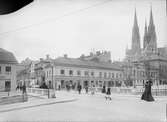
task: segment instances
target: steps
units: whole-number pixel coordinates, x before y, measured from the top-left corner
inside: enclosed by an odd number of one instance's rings
[[[24,102],[28,101],[28,96],[26,95],[14,95],[16,96],[2,97],[0,99],[0,105],[11,104],[20,102]]]

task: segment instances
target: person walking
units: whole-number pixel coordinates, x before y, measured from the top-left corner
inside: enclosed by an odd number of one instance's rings
[[[145,85],[145,89],[141,97],[141,100],[150,101],[154,101],[154,97],[153,99],[151,91],[152,81],[150,80],[148,81],[147,81]]]
[[[106,88],[107,87],[103,86],[102,91],[102,93],[106,93]]]
[[[111,91],[110,87],[107,88],[106,96],[105,97],[107,101],[107,99],[111,100]]]
[[[82,87],[79,83],[78,87],[78,91],[80,95],[81,93]]]
[[[85,88],[86,94],[88,94],[88,85],[86,85]]]
[[[22,90],[23,102],[27,101],[28,99],[26,88],[26,86],[25,81],[23,87],[22,85]]]
[[[95,93],[95,86],[94,84],[91,88],[91,94],[94,95]]]

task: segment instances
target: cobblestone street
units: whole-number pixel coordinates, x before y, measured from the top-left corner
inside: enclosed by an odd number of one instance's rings
[[[88,94],[79,94],[72,92],[66,93],[68,92],[63,91],[61,92],[57,92],[57,96],[59,97],[54,100],[65,97],[63,98],[73,99],[71,98],[76,99],[75,101],[67,102],[61,102],[44,105],[28,107],[21,109],[16,109],[12,111],[1,112],[0,115],[0,121],[13,121],[11,120],[18,121],[68,121],[66,120],[73,121],[126,121],[130,121],[137,122],[135,121],[160,122],[165,122],[166,112],[166,104],[167,98],[163,97],[157,97],[155,98],[155,102],[147,102],[140,100],[140,96],[114,94],[112,94],[112,100],[105,100],[104,96],[100,93],[94,95]],[[30,99],[32,100],[28,102],[29,105],[34,103],[35,102],[39,101],[38,104],[41,104],[41,100]],[[49,99],[45,99],[46,103],[50,103],[54,101],[53,99],[47,100]],[[16,105],[19,106],[19,104]]]

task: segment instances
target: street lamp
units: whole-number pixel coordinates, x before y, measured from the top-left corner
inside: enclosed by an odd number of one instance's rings
[[[53,76],[53,70],[54,64],[51,64],[52,72],[52,89],[53,87],[52,97],[55,98],[56,97],[55,94],[55,89],[56,91],[55,86],[55,82]]]

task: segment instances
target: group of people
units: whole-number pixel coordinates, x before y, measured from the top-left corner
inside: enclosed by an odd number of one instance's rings
[[[109,86],[106,91],[106,86],[103,86],[102,91],[103,94],[105,94],[105,98],[107,101],[107,99],[111,100],[111,88]]]
[[[95,85],[92,85],[90,89],[88,88],[90,87],[86,86],[84,87],[85,91],[85,92],[87,95],[90,90],[91,92],[91,94],[94,95],[96,90]],[[79,94],[81,94],[82,88],[83,87],[79,84],[78,83],[77,89]]]
[[[154,101],[154,99],[151,92],[152,81],[150,80],[146,82],[145,85],[145,89],[141,97],[141,100],[150,101]],[[106,86],[103,86],[102,91],[103,94],[105,94],[105,98],[107,101],[107,99],[111,100],[112,99],[111,96],[111,89],[109,86],[106,90]],[[95,92],[95,86],[92,86],[90,89],[92,96]],[[82,86],[79,84],[77,88],[77,89],[79,93],[80,94],[81,94]],[[87,85],[85,88],[86,93],[88,93],[88,89],[89,89]]]
[[[16,90],[17,92],[18,90],[23,92],[24,95],[26,92],[26,85],[25,84],[23,85],[17,85]]]

